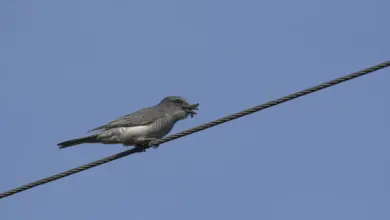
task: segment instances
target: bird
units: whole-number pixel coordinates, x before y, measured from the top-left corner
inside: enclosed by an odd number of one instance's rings
[[[89,131],[86,133],[94,132],[98,133],[91,135],[65,141],[57,144],[60,149],[66,148],[82,144],[92,143],[111,144],[121,144],[126,147],[130,146],[137,147],[144,147],[149,146],[150,143],[163,137],[169,133],[177,122],[185,119],[189,116],[194,117],[197,113],[199,103],[193,104],[189,104],[187,100],[179,96],[167,96],[160,101],[157,105],[141,109],[135,112],[121,117],[102,126],[100,126]],[[156,148],[158,146],[152,146]]]

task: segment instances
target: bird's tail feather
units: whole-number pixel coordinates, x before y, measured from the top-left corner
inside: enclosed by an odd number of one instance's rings
[[[98,142],[97,137],[97,135],[93,135],[91,136],[83,137],[66,141],[60,143],[56,145],[58,145],[60,149],[69,147],[81,144],[88,143],[96,143]]]
[[[107,126],[102,126],[98,127],[88,131],[87,133],[88,133],[99,130],[103,129]]]

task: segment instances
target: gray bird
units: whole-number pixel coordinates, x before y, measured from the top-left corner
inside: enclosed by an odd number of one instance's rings
[[[152,107],[145,108],[119,118],[107,124],[88,131],[88,132],[99,131],[98,133],[93,135],[79,138],[63,142],[58,144],[59,148],[65,148],[81,144],[88,143],[117,144],[122,144],[126,146],[147,146],[150,142],[163,137],[171,131],[175,123],[188,117],[189,116],[193,117],[198,109],[199,104],[189,104],[184,98],[177,96],[167,96],[160,103]]]

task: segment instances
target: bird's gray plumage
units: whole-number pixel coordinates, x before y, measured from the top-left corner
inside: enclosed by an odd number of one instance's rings
[[[85,143],[121,144],[128,146],[147,145],[150,141],[161,138],[168,134],[172,129],[175,123],[186,118],[190,115],[192,117],[196,114],[195,109],[196,111],[199,104],[190,105],[184,98],[177,96],[167,96],[160,103],[152,107],[145,108],[119,118],[105,125],[93,129],[88,132],[99,131],[98,133],[93,135],[59,143],[60,148],[63,148]]]
[[[89,131],[88,132],[88,133],[94,131],[119,127],[130,127],[142,125],[147,125],[152,123],[156,120],[162,117],[164,117],[164,106],[158,105],[154,107],[145,108],[131,114],[126,115],[115,120],[107,124],[93,129]]]

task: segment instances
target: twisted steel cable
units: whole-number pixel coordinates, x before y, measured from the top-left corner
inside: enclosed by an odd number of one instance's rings
[[[133,148],[111,156],[80,166],[46,178],[18,187],[0,194],[0,199],[13,195],[40,185],[42,185],[65,177],[115,160],[136,153],[142,152],[151,147],[152,146],[156,146],[203,130],[222,124],[256,112],[300,97],[341,83],[376,71],[390,66],[390,60],[382,63],[362,70],[318,85],[283,97],[242,111],[190,129],[172,135],[153,142],[148,147],[140,148]]]

